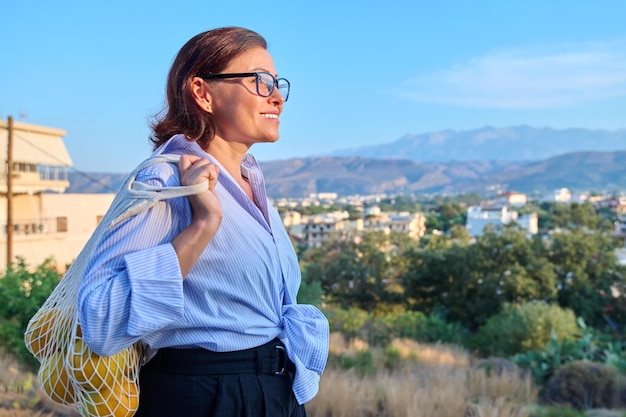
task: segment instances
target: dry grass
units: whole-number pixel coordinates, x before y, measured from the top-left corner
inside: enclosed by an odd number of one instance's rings
[[[384,415],[391,417],[455,417],[464,416],[467,410],[467,403],[465,399],[467,395],[467,388],[464,383],[464,370],[458,367],[445,365],[430,365],[425,367],[407,366],[397,371],[391,372],[377,378],[378,385],[380,385]]]
[[[0,354],[0,386],[4,391],[13,390],[28,384],[30,380],[32,382],[33,375],[22,365],[14,358],[12,356],[4,354]]]
[[[470,362],[470,356],[468,352],[456,346],[446,345],[434,345],[424,344],[408,339],[396,339],[391,342],[391,347],[397,350],[402,358],[413,359],[421,363],[436,364],[442,364],[468,367]]]
[[[527,417],[529,414],[527,410],[527,405],[522,405],[510,402],[507,398],[498,398],[494,400],[491,400],[487,398],[481,398],[478,402],[470,405],[467,417]]]
[[[319,394],[307,405],[308,414],[313,417],[528,417],[527,406],[536,403],[537,391],[529,377],[522,376],[519,372],[504,372],[489,376],[484,369],[471,367],[471,359],[468,353],[456,347],[440,345],[426,345],[407,340],[396,340],[391,344],[404,360],[393,370],[380,371],[373,377],[359,377],[354,371],[330,367],[321,378]],[[336,335],[331,335],[331,351],[335,354],[346,354],[368,348],[362,341],[346,341]],[[382,352],[374,352],[374,357],[381,358]]]
[[[497,373],[493,372],[489,375],[484,368],[471,368],[467,374],[467,383],[470,398],[485,398],[494,402],[498,399],[506,399],[507,401],[519,404],[531,404],[537,401],[538,390],[535,386],[530,375],[521,373],[518,369],[512,371]]]
[[[320,383],[320,389],[317,398],[324,398],[324,401],[315,401],[307,405],[307,413],[316,417],[363,417],[373,415],[372,411],[377,410],[378,406],[377,401],[378,395],[377,391],[378,387],[375,380],[368,378],[359,378],[354,371],[345,371],[334,369],[329,369],[324,375]]]
[[[331,355],[339,355],[353,352],[358,351],[369,350],[369,345],[367,342],[357,338],[355,338],[348,340],[339,332],[334,332],[330,334],[330,346],[329,350]]]
[[[80,415],[74,410],[66,406],[55,403],[46,397],[44,393],[39,390],[36,381],[36,375],[30,372],[16,360],[10,356],[6,355],[0,355],[0,417],[76,417]]]

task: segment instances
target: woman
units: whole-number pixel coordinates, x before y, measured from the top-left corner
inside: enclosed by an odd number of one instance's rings
[[[121,223],[107,234],[88,265],[79,294],[79,318],[85,340],[96,353],[110,355],[139,340],[146,346],[149,360],[140,372],[140,401],[137,416],[305,416],[304,404],[315,395],[328,353],[328,322],[316,307],[295,304],[301,275],[293,247],[276,210],[269,204],[261,171],[248,149],[257,142],[275,142],[279,136],[280,115],[289,94],[289,81],[278,77],[264,38],[248,29],[232,27],[207,31],[190,39],[178,53],[167,78],[167,108],[153,126],[155,154],[180,154],[180,164],[157,164],[143,170],[136,179],[148,185],[166,187],[209,182],[208,190],[194,197],[170,199]]]

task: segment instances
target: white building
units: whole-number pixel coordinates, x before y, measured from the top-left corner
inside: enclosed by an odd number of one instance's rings
[[[404,212],[402,213],[379,213],[377,216],[371,215],[364,220],[364,230],[380,231],[387,234],[396,232],[399,233],[403,233],[414,239],[419,239],[424,235],[426,230],[425,221],[425,216],[421,213],[412,214]]]
[[[520,206],[524,206],[527,202],[527,198],[526,194],[515,192],[507,192],[497,196],[494,201],[495,205]]]
[[[313,193],[309,194],[309,198],[312,199],[322,200],[329,201],[335,201],[338,197],[338,193],[325,192],[323,193]]]
[[[27,264],[34,267],[39,265],[47,258],[53,258],[58,270],[62,271],[74,260],[93,232],[114,198],[113,194],[63,194],[69,185],[68,176],[68,169],[72,167],[72,162],[62,139],[66,132],[62,130],[19,122],[14,122],[13,137],[12,215],[13,231],[11,249],[13,262],[19,257],[23,258]],[[0,120],[0,160],[4,161],[3,168],[0,172],[0,225],[0,268],[5,269],[7,264],[7,225],[8,221],[7,176],[7,162],[8,122]]]
[[[417,239],[421,238],[425,232],[425,216],[420,213],[416,214],[402,213],[381,213],[379,207],[372,209],[366,217],[355,220],[349,220],[350,214],[346,211],[341,211],[308,216],[300,216],[289,211],[283,215],[283,222],[290,235],[310,247],[319,247],[330,238],[344,238],[348,236],[358,236],[367,230],[383,232],[387,234],[396,232],[406,234],[412,238]]]
[[[487,225],[493,225],[498,229],[512,222],[517,222],[520,226],[530,234],[536,234],[538,231],[538,221],[536,212],[528,215],[519,216],[517,212],[509,210],[508,206],[491,206],[487,207],[475,206],[469,206],[467,213],[466,228],[469,236],[479,236],[483,234],[484,230]]]
[[[303,230],[303,239],[309,247],[319,247],[332,236],[343,236],[346,231],[346,220],[342,217],[326,215],[326,213],[310,217],[306,223]]]
[[[543,201],[552,202],[570,202],[572,199],[572,194],[568,188],[559,188],[548,194],[544,197]]]
[[[536,212],[525,215],[519,216],[516,221],[520,226],[520,227],[528,232],[528,234],[534,235],[538,233],[538,217]]]

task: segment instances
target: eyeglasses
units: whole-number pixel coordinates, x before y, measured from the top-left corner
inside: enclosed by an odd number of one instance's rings
[[[249,72],[247,73],[227,73],[203,75],[199,75],[197,76],[205,80],[216,79],[238,78],[255,77],[257,95],[264,97],[270,97],[273,93],[276,86],[286,102],[288,100],[290,89],[290,84],[288,80],[284,78],[280,78],[276,79],[273,75],[267,72]]]

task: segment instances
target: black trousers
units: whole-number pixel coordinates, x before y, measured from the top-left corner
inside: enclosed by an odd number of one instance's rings
[[[160,349],[156,356],[143,366],[140,373],[140,402],[136,417],[307,417],[304,406],[298,404],[292,390],[292,381],[295,370],[285,354],[284,347],[279,340],[274,341],[256,348],[233,352],[213,352],[203,349]]]

